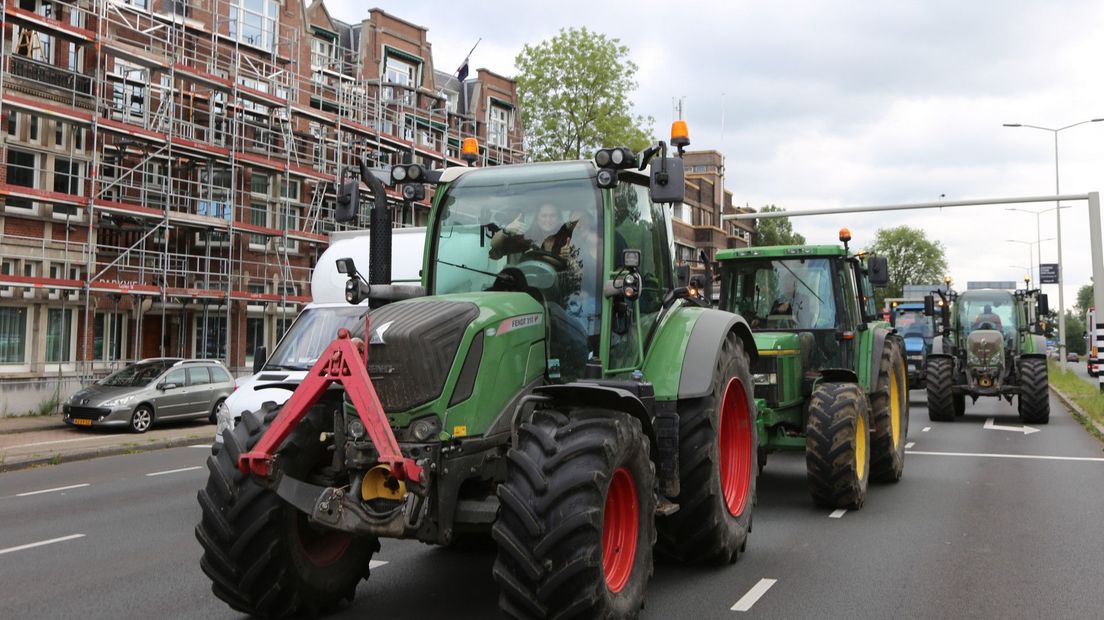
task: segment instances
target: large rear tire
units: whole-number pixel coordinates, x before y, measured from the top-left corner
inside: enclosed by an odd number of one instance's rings
[[[926,383],[927,391],[927,407],[930,421],[948,422],[953,421],[956,413],[957,405],[952,392],[954,359],[946,357],[928,358]],[[963,411],[965,402],[963,398]]]
[[[517,448],[509,449],[506,481],[497,488],[501,511],[491,533],[499,548],[493,574],[501,589],[500,606],[506,614],[518,618],[636,618],[643,604],[645,591],[653,570],[652,548],[655,542],[655,472],[649,456],[649,444],[638,420],[624,413],[601,410],[556,411],[536,410],[531,420],[520,425]]]
[[[810,399],[806,436],[807,483],[814,502],[822,507],[858,509],[863,505],[867,492],[870,469],[869,428],[869,406],[866,395],[857,384],[822,382],[817,385]]]
[[[206,460],[210,474],[205,488],[197,493],[203,516],[194,533],[204,549],[200,568],[211,580],[214,594],[239,612],[265,617],[309,616],[332,611],[343,599],[352,600],[359,580],[368,578],[370,557],[380,549],[375,537],[357,537],[308,524],[306,516],[238,470],[238,457],[256,444],[280,409],[268,402],[261,411],[244,414],[235,429],[224,431],[222,445]],[[277,456],[285,473],[302,479],[327,457],[318,441],[323,411],[317,407],[292,433]]]
[[[680,506],[678,511],[660,520],[657,548],[662,555],[681,561],[721,564],[733,562],[746,547],[756,496],[757,467],[766,455],[759,450],[753,394],[748,357],[738,336],[730,333],[723,342],[713,373],[710,394],[680,406],[679,448],[680,478],[680,494],[672,500]]]
[[[880,389],[871,396],[871,422],[873,430],[871,437],[871,480],[877,482],[897,482],[902,477],[909,420],[909,405],[906,361],[898,341],[887,338],[883,347],[879,378]]]
[[[1037,424],[1046,424],[1050,421],[1048,372],[1045,358],[1020,358],[1019,365],[1020,393],[1018,397],[1018,409],[1021,420],[1026,423]]]

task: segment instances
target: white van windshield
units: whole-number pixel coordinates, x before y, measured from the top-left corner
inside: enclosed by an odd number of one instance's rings
[[[352,331],[363,331],[364,316],[369,311],[367,306],[309,308],[303,311],[280,341],[272,355],[265,365],[264,370],[309,370],[325,349],[337,336],[338,330],[343,327]]]

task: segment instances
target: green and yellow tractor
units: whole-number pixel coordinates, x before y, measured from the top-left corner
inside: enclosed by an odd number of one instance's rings
[[[799,450],[805,451],[808,489],[817,505],[834,508],[860,508],[865,500],[869,481],[897,481],[902,477],[909,417],[908,383],[903,340],[875,308],[874,287],[886,283],[887,265],[883,257],[849,253],[850,233],[844,228],[839,235],[844,246],[827,245],[755,247],[720,251],[716,257],[721,266],[721,309],[737,313],[749,320],[759,356],[752,369],[758,415],[759,461],[762,468],[770,451]]]
[[[758,442],[750,367],[759,358],[751,330],[740,316],[702,306],[675,284],[668,203],[682,201],[683,163],[660,142],[640,154],[621,148],[598,151],[594,160],[435,171],[407,163],[379,172],[362,163],[358,180],[343,183],[337,206],[342,220],[355,216],[362,181],[374,195],[369,278],[350,260],[339,260],[349,303],[373,300],[362,331],[341,332],[284,405],[246,414],[208,461],[209,479],[199,498],[203,517],[196,530],[215,595],[240,612],[265,616],[304,615],[327,611],[353,594],[385,539],[412,539],[445,546],[473,536],[493,540],[499,552],[493,569],[503,612],[518,618],[618,618],[638,615],[653,568],[653,551],[686,562],[728,564],[745,549],[756,496]],[[389,214],[383,177],[412,199],[430,185],[433,192],[420,286],[389,286]],[[675,136],[680,155],[688,140]]]

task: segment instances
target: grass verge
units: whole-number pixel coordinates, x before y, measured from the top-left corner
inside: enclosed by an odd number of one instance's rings
[[[1104,433],[1100,432],[1104,424],[1104,393],[1100,392],[1098,387],[1086,381],[1070,370],[1062,371],[1054,362],[1048,362],[1049,383],[1068,398],[1081,409],[1085,416],[1080,415],[1078,411],[1073,411],[1074,416],[1088,431],[1099,439],[1104,440]]]

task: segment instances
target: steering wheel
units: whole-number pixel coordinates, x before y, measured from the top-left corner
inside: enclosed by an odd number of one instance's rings
[[[552,253],[539,248],[535,248],[525,251],[520,258],[519,263],[530,262],[543,262],[557,271],[562,271],[566,269],[567,265],[561,256]]]
[[[990,321],[984,321],[978,324],[977,329],[982,330],[997,330],[997,329],[994,323]]]

